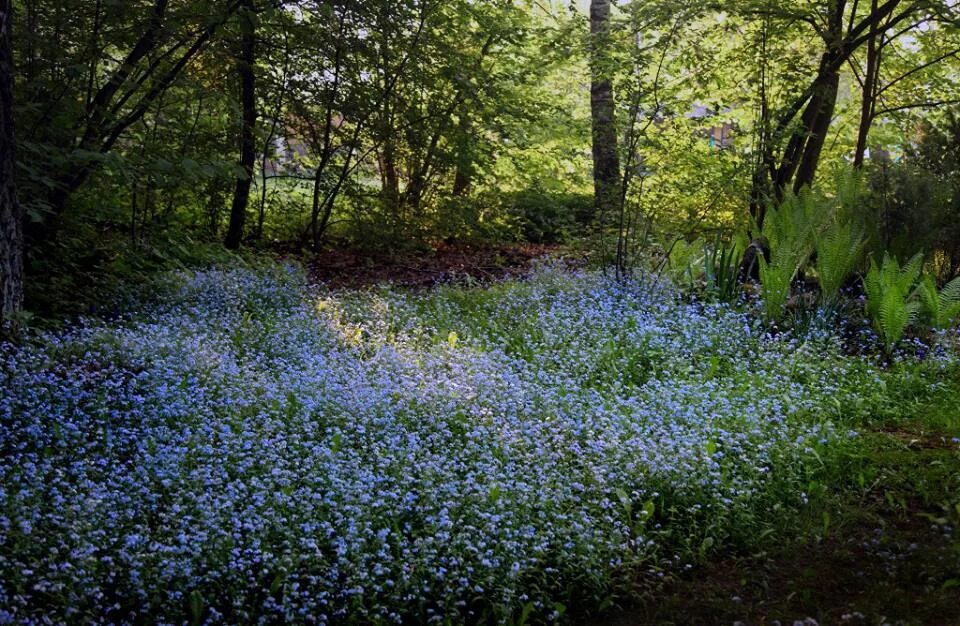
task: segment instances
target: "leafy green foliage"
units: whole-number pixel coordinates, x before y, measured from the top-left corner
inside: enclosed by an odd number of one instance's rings
[[[960,109],[953,108],[934,114],[924,115],[915,122],[920,129],[904,149],[903,157],[895,160],[879,159],[871,164],[869,181],[871,193],[866,204],[872,229],[872,243],[877,252],[888,251],[903,258],[921,249],[929,251],[930,268],[940,282],[949,280],[960,272]],[[889,142],[903,143],[895,139],[898,133],[890,133]]]
[[[858,267],[863,258],[866,242],[866,238],[859,229],[849,222],[834,225],[819,237],[815,245],[817,274],[819,279],[822,301],[829,302],[836,297],[845,281]]]
[[[503,200],[505,217],[518,224],[521,237],[525,240],[537,243],[558,243],[567,241],[581,228],[581,220],[591,212],[593,198],[587,195],[553,193],[534,188],[506,195]]]
[[[920,308],[920,304],[911,298],[913,288],[919,278],[923,263],[923,253],[918,253],[901,267],[897,259],[888,255],[884,255],[883,262],[879,265],[872,259],[870,269],[864,279],[864,288],[866,296],[866,312],[888,351],[902,338],[908,326],[916,321]]]
[[[763,304],[765,317],[771,321],[779,318],[790,295],[790,290],[795,276],[807,262],[814,249],[817,235],[830,219],[830,206],[822,201],[810,189],[806,188],[798,194],[789,194],[779,206],[768,210],[761,233],[770,246],[770,261],[758,256],[761,283],[763,288]]]
[[[917,288],[922,314],[926,322],[936,329],[945,329],[951,326],[960,316],[960,277],[954,279],[938,291],[935,277],[927,273],[921,280]]]
[[[725,242],[719,238],[705,251],[704,260],[704,273],[706,292],[712,297],[722,302],[731,302],[736,299],[738,292],[738,278],[739,264],[743,254],[744,248],[742,241]]]
[[[780,206],[769,210],[763,225],[762,235],[771,247],[771,262],[760,259],[760,277],[764,289],[765,313],[768,319],[776,319],[781,315],[795,278],[803,268],[815,270],[820,286],[820,304],[830,304],[835,301],[842,286],[860,267],[867,244],[867,237],[857,216],[863,202],[865,187],[861,173],[845,168],[834,177],[834,194],[827,195],[816,189],[805,187],[797,194],[788,193]]]

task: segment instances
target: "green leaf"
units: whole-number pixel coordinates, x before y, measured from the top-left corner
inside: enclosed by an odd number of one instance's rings
[[[193,626],[199,626],[203,621],[203,616],[205,603],[202,596],[198,590],[192,590],[188,598],[191,618]]]
[[[281,571],[276,574],[269,588],[270,594],[275,596],[281,589],[285,582],[287,578],[287,572]]]

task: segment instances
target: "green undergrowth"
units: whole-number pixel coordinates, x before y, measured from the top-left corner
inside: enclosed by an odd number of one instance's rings
[[[590,622],[629,626],[644,624],[764,624],[937,625],[960,624],[960,538],[956,532],[960,524],[960,369],[955,364],[902,361],[881,372],[868,413],[856,417],[859,442],[830,457],[806,486],[810,504],[796,521],[795,534],[776,533],[740,550],[729,550],[680,575],[666,577],[662,586],[646,591],[642,601]]]

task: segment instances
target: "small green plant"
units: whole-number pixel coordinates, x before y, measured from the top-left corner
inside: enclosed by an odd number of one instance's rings
[[[866,243],[866,239],[862,232],[852,224],[848,222],[835,224],[819,237],[815,245],[816,255],[816,265],[821,291],[821,301],[827,304],[836,298],[844,282],[858,267],[863,257]]]
[[[920,303],[913,299],[913,288],[919,278],[923,262],[923,253],[918,253],[901,267],[896,258],[886,254],[880,266],[872,259],[869,271],[864,279],[864,288],[866,295],[866,312],[888,351],[901,340],[908,327],[916,320],[920,310]]]
[[[668,242],[661,242],[664,249],[664,257],[657,268],[658,273],[662,272],[678,283],[685,284],[692,287],[696,279],[694,268],[701,262],[704,251],[704,243],[701,237],[689,241],[685,238],[680,237]]]
[[[806,186],[797,193],[788,193],[779,206],[768,211],[760,234],[770,247],[770,261],[760,260],[760,277],[764,294],[764,312],[768,320],[778,319],[783,314],[794,279],[801,270],[810,265],[815,265],[821,288],[820,303],[828,306],[834,303],[842,285],[858,268],[863,258],[867,242],[865,230],[856,217],[862,202],[864,188],[862,175],[855,171],[843,170],[837,174],[833,195],[828,195]],[[811,264],[811,257],[815,252],[816,260]]]
[[[934,329],[948,329],[960,316],[960,277],[955,278],[941,289],[938,290],[935,277],[927,273],[920,282],[917,289],[922,314],[924,318]]]
[[[810,252],[802,248],[795,242],[794,245],[779,248],[776,252],[771,252],[771,260],[769,264],[762,255],[758,256],[760,280],[763,290],[763,303],[764,315],[769,322],[781,317],[790,294],[793,279],[804,264]]]
[[[759,258],[760,281],[763,288],[763,304],[765,317],[771,321],[780,318],[790,294],[791,285],[795,276],[807,263],[815,248],[815,242],[834,218],[835,210],[833,203],[821,197],[808,188],[804,188],[800,193],[787,195],[779,207],[767,211],[761,234],[770,246],[770,261]]]
[[[706,291],[709,296],[723,302],[731,302],[736,299],[738,291],[738,279],[739,263],[743,253],[743,244],[737,240],[726,242],[719,238],[705,251],[704,262],[704,278]]]

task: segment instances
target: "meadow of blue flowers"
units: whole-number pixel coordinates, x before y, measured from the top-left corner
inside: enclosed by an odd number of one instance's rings
[[[755,318],[718,305],[691,304],[655,281],[614,282],[594,273],[544,267],[529,278],[478,288],[448,287],[418,294],[381,289],[336,293],[307,287],[298,269],[214,270],[169,276],[139,298],[136,315],[112,321],[90,321],[0,353],[0,623],[332,623],[553,621],[583,603],[600,603],[621,585],[683,565],[721,545],[748,543],[778,518],[789,519],[806,501],[805,487],[832,454],[857,439],[844,422],[882,382],[869,364],[841,356],[838,341],[825,331],[770,337]]]

